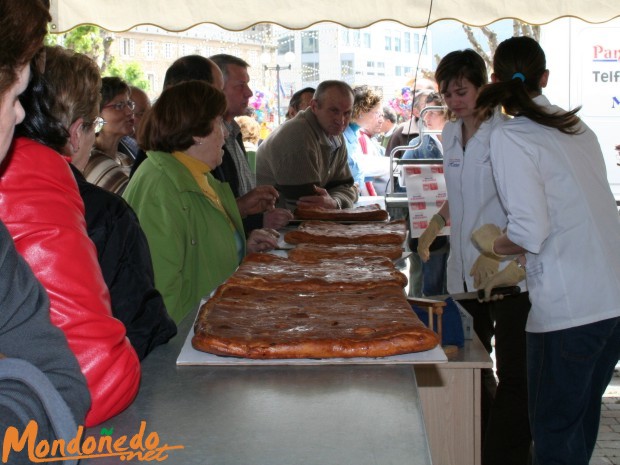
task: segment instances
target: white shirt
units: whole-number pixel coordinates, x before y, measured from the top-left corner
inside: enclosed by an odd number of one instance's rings
[[[390,177],[390,158],[385,156],[385,149],[373,138],[362,132],[358,129],[356,135],[359,139],[364,138],[366,142],[367,153],[364,153],[360,141],[359,148],[359,153],[354,156],[363,175],[368,178],[372,178],[373,185],[376,191],[376,195],[381,196],[385,195]],[[364,195],[368,195],[365,187],[359,186],[362,187],[362,192],[366,191]]]
[[[491,166],[489,138],[493,128],[503,121],[503,116],[497,111],[491,118],[483,123],[464,148],[462,141],[462,120],[447,123],[442,132],[442,139],[444,155],[444,172],[448,194],[451,227],[450,244],[450,252],[447,265],[447,287],[449,293],[457,293],[465,291],[463,284],[465,281],[468,291],[474,291],[473,278],[468,274],[480,253],[471,240],[472,233],[481,226],[488,223],[496,224],[503,229],[507,223],[506,213],[501,203],[496,189]],[[520,287],[525,291],[525,283],[521,282]],[[502,267],[507,266],[507,261]]]
[[[614,317],[620,316],[620,218],[607,180],[605,164],[599,143],[594,133],[584,124],[582,133],[575,135],[562,134],[559,130],[542,126],[524,117],[518,117],[496,126],[491,137],[491,157],[499,194],[508,214],[508,238],[527,250],[527,281],[532,305],[526,328],[529,332],[547,332],[579,326]],[[553,113],[562,109],[550,105],[545,96],[539,96],[533,100]]]

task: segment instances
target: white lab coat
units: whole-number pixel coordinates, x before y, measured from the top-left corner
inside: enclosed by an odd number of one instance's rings
[[[495,126],[491,136],[491,160],[499,194],[508,214],[508,238],[527,250],[527,281],[532,305],[526,328],[529,332],[547,332],[579,326],[614,317],[620,316],[620,221],[614,199],[608,184],[603,156],[596,135],[584,124],[582,133],[574,136],[563,134],[559,130],[542,126],[524,117],[519,117]],[[551,113],[562,109],[550,105],[545,96],[538,96],[534,102],[547,107]]]
[[[507,218],[496,189],[491,166],[489,138],[492,129],[505,118],[497,111],[488,121],[484,122],[463,150],[462,137],[462,120],[447,123],[442,132],[442,139],[444,155],[444,173],[448,195],[451,228],[450,243],[450,252],[447,265],[447,287],[449,293],[459,293],[465,290],[463,285],[465,281],[468,291],[474,291],[473,278],[468,274],[480,253],[471,240],[472,233],[481,226],[488,223],[496,224],[503,229],[507,223]],[[525,282],[520,282],[520,288],[525,291]],[[500,266],[507,266],[508,261]]]

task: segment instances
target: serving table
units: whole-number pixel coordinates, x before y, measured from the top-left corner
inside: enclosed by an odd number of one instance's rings
[[[112,435],[114,439],[124,436],[133,437],[144,427],[144,437],[156,432],[160,443],[175,447],[167,452],[167,461],[172,464],[231,465],[330,465],[399,464],[479,465],[480,458],[480,369],[492,367],[492,361],[477,339],[466,341],[464,348],[445,354],[437,348],[427,354],[395,356],[393,360],[352,362],[344,360],[321,363],[253,363],[247,360],[240,364],[196,356],[188,351],[195,311],[178,324],[178,335],[168,343],[155,349],[142,363],[142,380],[137,398],[125,411],[101,425],[87,430],[85,436]],[[83,459],[81,463],[113,464],[142,463],[138,460],[128,461],[122,457]],[[287,255],[285,243],[275,254]]]
[[[156,431],[162,444],[181,445],[185,448],[168,451],[167,463],[189,465],[299,465],[432,464],[412,365],[219,366],[177,366],[176,361],[194,318],[193,313],[181,322],[177,336],[167,344],[156,348],[142,363],[143,374],[138,396],[128,409],[98,427],[87,430],[86,434],[98,437],[102,428],[112,429],[114,439],[126,434],[130,438],[138,432],[142,421],[146,422],[145,436]],[[82,460],[93,465],[134,463],[115,457]]]
[[[447,352],[448,363],[429,365],[415,365],[414,369],[425,420],[425,424],[431,450],[433,463],[444,465],[479,465],[481,461],[481,408],[480,404],[481,382],[481,369],[494,367],[491,358],[475,334],[472,340],[466,340],[463,348]]]

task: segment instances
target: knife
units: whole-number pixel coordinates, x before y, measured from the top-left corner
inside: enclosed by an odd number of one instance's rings
[[[434,296],[427,297],[432,300],[445,300],[450,297],[456,301],[461,300],[484,299],[484,289],[479,289],[479,290],[470,292],[458,293]],[[500,295],[504,296],[516,295],[521,292],[521,288],[518,286],[505,286],[503,287],[497,287],[492,289],[491,294],[493,296]]]

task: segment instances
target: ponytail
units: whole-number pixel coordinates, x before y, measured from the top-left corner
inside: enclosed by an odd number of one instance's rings
[[[541,91],[539,83],[546,70],[546,60],[543,50],[535,40],[528,37],[513,37],[502,42],[498,47],[494,56],[493,62],[494,72],[498,82],[484,86],[477,99],[476,109],[481,118],[487,118],[499,104],[507,114],[515,117],[524,116],[541,125],[557,129],[565,134],[576,134],[581,131],[580,124],[581,120],[576,115],[580,107],[568,112],[549,113],[545,108],[535,103],[530,96],[530,93]]]

